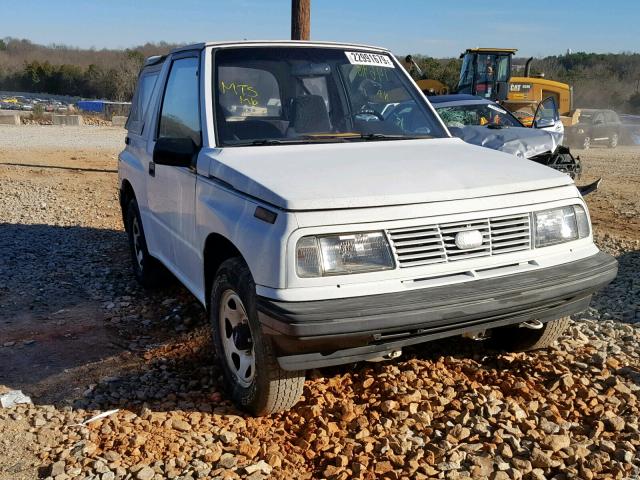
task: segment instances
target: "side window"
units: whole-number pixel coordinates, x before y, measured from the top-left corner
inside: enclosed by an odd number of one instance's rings
[[[200,120],[198,70],[199,62],[196,57],[189,57],[175,60],[171,67],[164,95],[159,125],[158,138],[191,138],[197,146],[201,146],[201,133]]]
[[[136,92],[132,101],[131,110],[127,121],[126,128],[136,134],[141,134],[144,127],[144,120],[149,104],[158,76],[158,72],[153,72],[151,73],[143,73],[140,78]]]
[[[218,71],[218,98],[222,113],[226,121],[242,120],[248,117],[281,117],[282,109],[279,85],[274,75],[268,71],[262,69],[228,66],[219,66]]]

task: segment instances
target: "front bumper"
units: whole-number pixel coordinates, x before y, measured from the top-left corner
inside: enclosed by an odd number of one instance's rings
[[[341,299],[301,302],[284,302],[258,297],[258,312],[263,332],[271,337],[276,347],[280,366],[287,370],[316,368],[375,358],[406,346],[441,338],[533,320],[548,321],[586,309],[594,292],[602,288],[614,279],[617,273],[617,261],[610,255],[600,252],[592,257],[556,266],[500,277],[395,293]]]

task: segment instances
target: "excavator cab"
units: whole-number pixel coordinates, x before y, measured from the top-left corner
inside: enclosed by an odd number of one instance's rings
[[[474,95],[494,101],[501,101],[506,100],[509,92],[509,83],[511,76],[511,60],[517,49],[475,48],[477,49],[467,49],[460,57],[463,61],[458,84],[456,89],[457,93]]]

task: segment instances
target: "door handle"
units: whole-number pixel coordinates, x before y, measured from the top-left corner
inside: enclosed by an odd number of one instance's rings
[[[128,145],[130,144],[130,137],[127,136],[125,139],[125,144]]]
[[[148,172],[150,176],[155,177],[155,164],[152,160],[151,162],[150,160],[148,168]]]

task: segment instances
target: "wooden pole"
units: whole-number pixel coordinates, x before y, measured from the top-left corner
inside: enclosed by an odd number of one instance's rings
[[[292,0],[291,19],[291,40],[310,40],[310,0]]]

